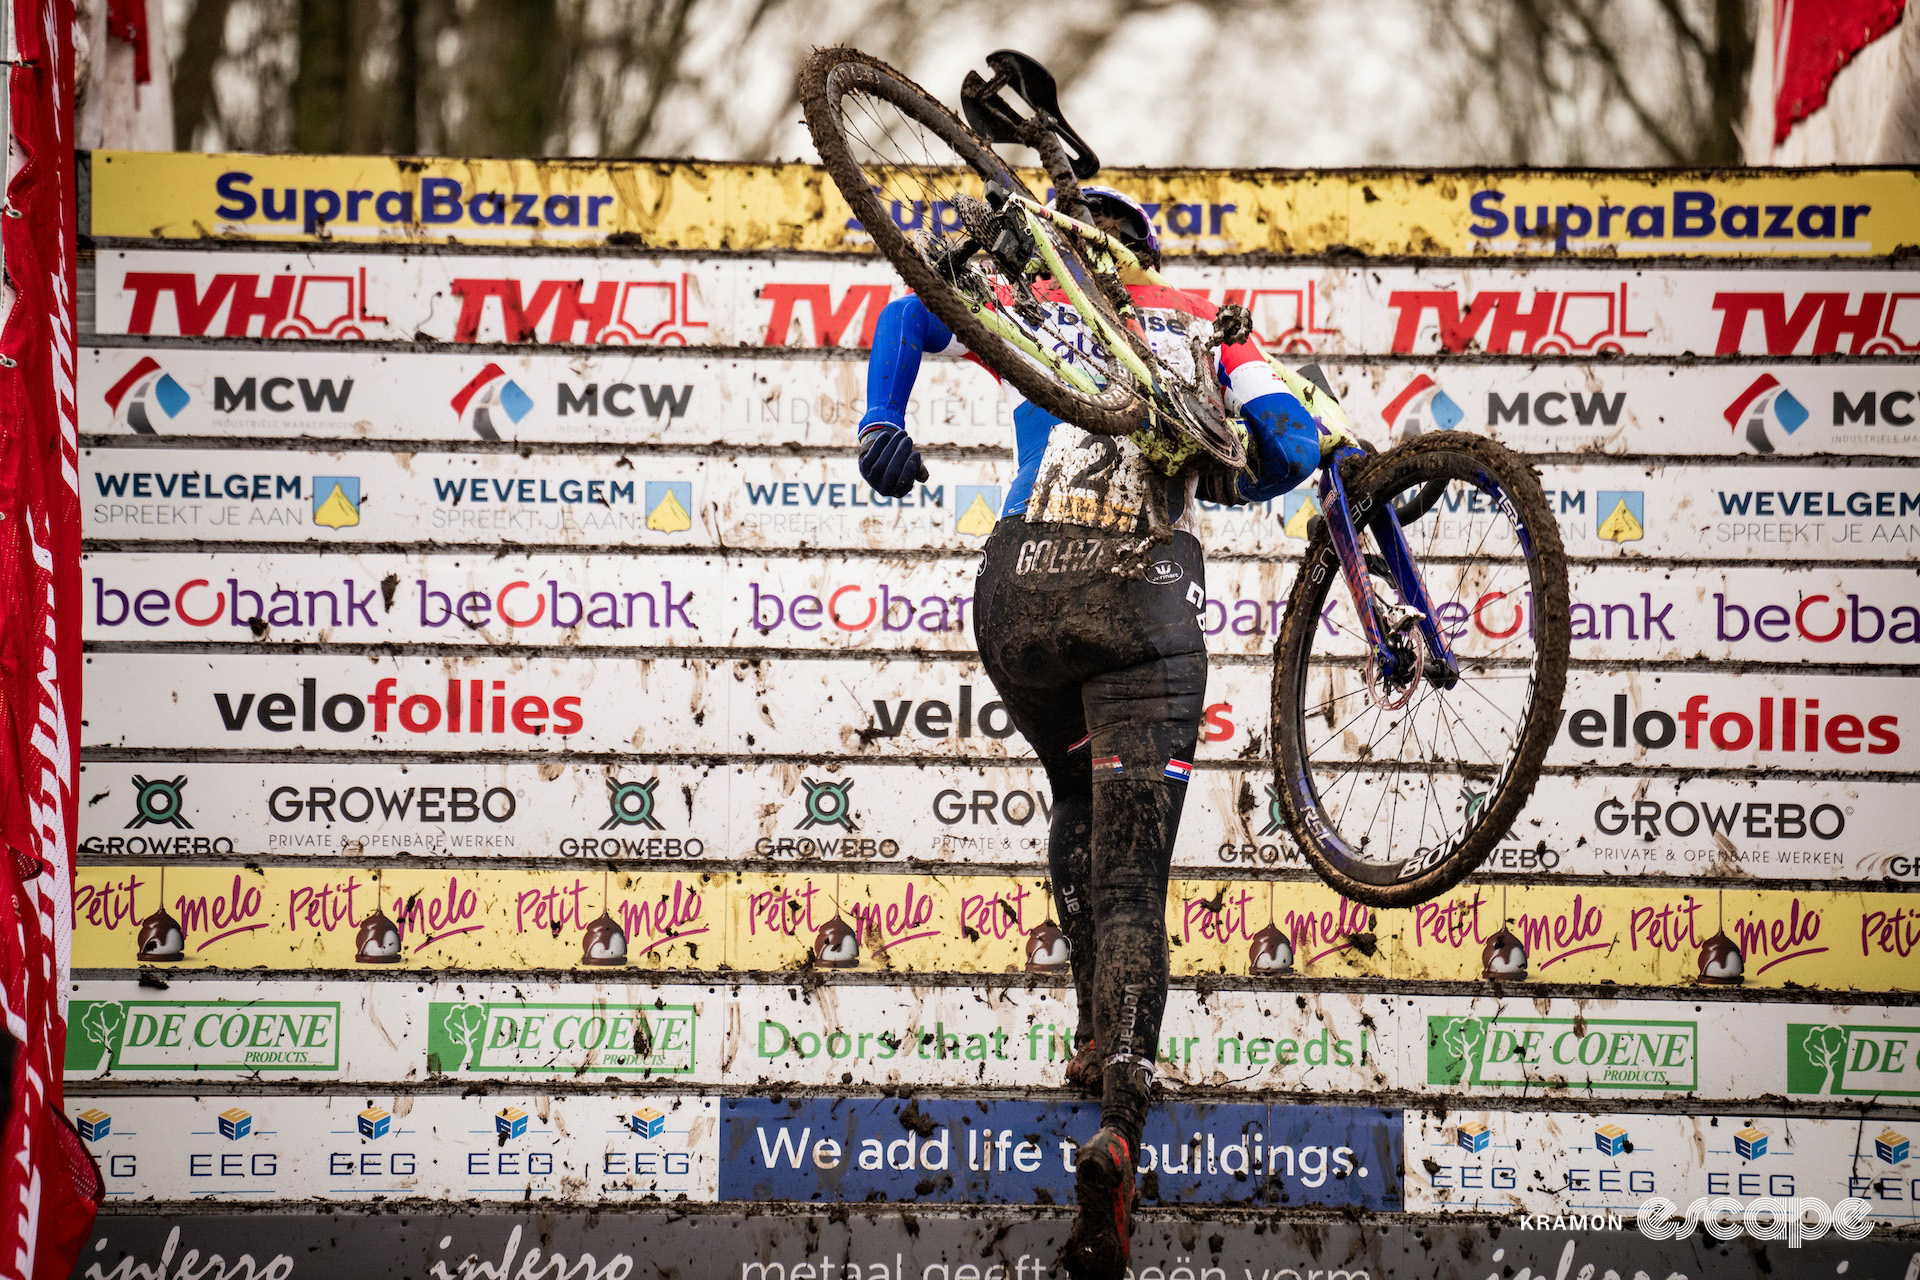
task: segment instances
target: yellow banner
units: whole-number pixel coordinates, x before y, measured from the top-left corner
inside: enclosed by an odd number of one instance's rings
[[[1536,254],[1869,257],[1920,245],[1920,170],[1727,170],[1714,172],[1133,170],[1110,170],[1101,179],[1146,202],[1170,252],[1317,254],[1349,249],[1372,255]],[[569,246],[619,245],[662,250],[870,251],[871,243],[824,172],[815,166],[684,162],[445,159],[97,151],[92,155],[91,233],[100,237]],[[942,212],[902,205],[891,212],[901,226],[918,226]]]
[[[1043,880],[1022,877],[649,872],[641,873],[179,867],[84,867],[79,874],[73,964],[79,968],[352,968],[588,970],[619,967],[682,971],[1065,972],[1066,953]],[[1692,984],[1895,991],[1920,989],[1920,920],[1907,896],[1887,893],[1665,890],[1638,886],[1498,888],[1471,886],[1413,910],[1374,912],[1315,884],[1180,880],[1171,886],[1166,919],[1175,974],[1336,977],[1669,986]]]

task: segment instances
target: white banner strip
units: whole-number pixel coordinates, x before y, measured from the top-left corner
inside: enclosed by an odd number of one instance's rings
[[[1920,1165],[1910,1153],[1911,1120],[1785,1118],[1776,1115],[1734,1116],[1531,1113],[1449,1110],[1444,1116],[1405,1112],[1405,1208],[1410,1212],[1518,1213],[1550,1220],[1567,1215],[1619,1215],[1630,1230],[1642,1203],[1658,1195],[1678,1205],[1677,1219],[1696,1198],[1732,1197],[1743,1205],[1761,1197],[1817,1197],[1831,1207],[1852,1196],[1869,1202],[1871,1220],[1883,1224],[1920,1221]]]
[[[282,439],[488,440],[620,445],[798,447],[849,446],[866,402],[866,362],[850,359],[737,358],[628,350],[587,356],[540,353],[261,351],[183,345],[171,348],[112,347],[83,349],[80,370],[81,427],[89,433]],[[1915,453],[1920,382],[1907,365],[1867,362],[1823,366],[1457,365],[1434,366],[1327,364],[1322,368],[1357,431],[1379,444],[1425,430],[1458,428],[1483,432],[1521,451],[1717,456]],[[993,377],[968,361],[931,359],[923,366],[905,424],[922,447],[1011,447],[1011,407]]]
[[[81,852],[104,862],[130,857],[351,858],[423,857],[644,862],[836,861],[878,868],[937,865],[1045,866],[1052,792],[1038,767],[827,763],[820,766],[615,766],[478,761],[460,764],[183,763],[176,760],[84,763]],[[1483,865],[1491,875],[1745,876],[1763,880],[1920,880],[1920,836],[1911,820],[1911,785],[1775,774],[1760,781],[1549,775],[1540,779],[1521,827]],[[1308,870],[1283,824],[1271,770],[1263,760],[1246,769],[1196,769],[1175,852],[1175,864],[1190,871]]]
[[[638,461],[622,457],[93,449],[82,454],[83,529],[88,539],[312,542],[326,546],[362,542],[514,543],[677,548],[976,549],[993,529],[1014,471],[1011,464],[934,460],[931,479],[897,501],[878,496],[863,482],[853,461],[651,454]],[[1542,467],[1542,484],[1572,558],[1643,556],[1825,561],[1913,559],[1920,544],[1920,482],[1912,468],[1724,468],[1600,464]],[[1300,547],[1315,504],[1309,484],[1266,504],[1238,507],[1199,506],[1199,537],[1215,553],[1285,555]],[[1483,544],[1496,515],[1461,497],[1425,518],[1421,537],[1433,555],[1470,555]]]
[[[114,249],[100,251],[96,264],[97,333],[325,340],[582,343],[600,345],[869,346],[881,307],[906,291],[886,262],[840,259],[504,257]],[[1260,339],[1281,351],[1366,354],[1478,351],[1548,355],[1815,354],[1897,355],[1920,351],[1920,286],[1911,272],[1688,269],[1619,271],[1563,268],[1257,267],[1173,263],[1166,274],[1179,286],[1250,307]]]
[[[66,1057],[67,1081],[211,1082],[219,1079],[339,1083],[404,1089],[431,1081],[783,1089],[839,1086],[850,1071],[863,1087],[1060,1089],[1076,1026],[1072,989],[940,985],[823,987],[612,984],[180,981],[160,993],[127,980],[76,982]],[[1493,998],[1367,995],[1175,988],[1170,994],[1158,1051],[1160,1077],[1169,1087],[1304,1093],[1537,1095],[1545,1088],[1571,1097],[1739,1100],[1761,1095],[1831,1101],[1877,1089],[1885,1097],[1920,1097],[1920,1018],[1912,1009],[1804,1004],[1543,999],[1519,1005]],[[1834,1046],[1877,1066],[1846,1072]]]
[[[718,1102],[712,1098],[634,1092],[613,1096],[324,1096],[68,1097],[66,1108],[100,1167],[110,1200],[214,1198],[249,1201],[414,1198],[453,1200],[714,1200],[718,1193]]]
[[[186,750],[214,748],[485,752],[580,751],[1007,759],[1028,752],[1003,705],[977,664],[806,658],[771,660],[358,657],[128,653],[94,658],[84,747]],[[1899,677],[1675,673],[1652,678],[1630,669],[1570,673],[1560,734],[1548,764],[1655,765],[1701,769],[1910,771],[1920,757],[1920,683]],[[1264,752],[1271,677],[1264,667],[1234,664],[1211,672],[1199,754],[1213,760]],[[1489,741],[1506,711],[1483,695],[1484,713],[1464,698],[1454,704],[1461,722]],[[1333,696],[1362,687],[1358,670],[1321,668]],[[1365,747],[1355,731],[1341,737],[1343,758]]]
[[[972,651],[976,561],[970,557],[928,562],[704,556],[256,555],[168,553],[92,553],[82,562],[86,640],[153,642],[439,643],[502,646],[773,648],[799,651]],[[1569,573],[1575,660],[1726,660],[1866,664],[1920,662],[1920,600],[1911,571],[1889,569],[1648,568],[1620,563],[1573,565]],[[1292,585],[1294,565],[1233,560],[1210,565],[1202,621],[1214,653],[1270,654]],[[1469,585],[1474,566],[1434,565],[1424,575],[1458,653],[1485,653],[1530,622],[1530,600]]]

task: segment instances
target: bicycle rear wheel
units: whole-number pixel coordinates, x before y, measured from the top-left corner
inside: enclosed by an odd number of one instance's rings
[[[1407,542],[1459,667],[1452,687],[1422,676],[1402,707],[1367,679],[1367,644],[1328,532],[1318,529],[1300,566],[1275,652],[1272,732],[1278,794],[1287,824],[1309,862],[1326,883],[1353,900],[1379,907],[1409,906],[1443,893],[1477,868],[1509,833],[1531,793],[1558,724],[1571,639],[1566,568],[1559,532],[1532,467],[1496,442],[1458,431],[1424,435],[1356,467],[1346,487],[1354,524],[1383,604],[1397,599],[1367,516],[1396,502]]]
[[[808,128],[823,161],[860,223],[913,291],[974,355],[1043,409],[1090,431],[1123,435],[1140,429],[1147,402],[1131,373],[1115,355],[1089,336],[1088,325],[1053,287],[1038,299],[1020,266],[995,256],[986,244],[1012,221],[991,210],[981,198],[988,182],[1032,200],[1032,192],[986,141],[917,84],[883,63],[851,48],[817,50],[800,73],[801,98]],[[1118,334],[1125,328],[1072,237],[1049,225],[1041,230],[1090,304]],[[1079,386],[1045,361],[1023,351],[982,319],[990,312],[1014,327],[1039,349],[1080,372]]]

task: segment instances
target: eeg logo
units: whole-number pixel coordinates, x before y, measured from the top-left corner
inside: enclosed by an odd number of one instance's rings
[[[1460,1148],[1472,1153],[1478,1153],[1486,1150],[1490,1143],[1490,1131],[1486,1124],[1479,1122],[1468,1122],[1458,1126],[1456,1133],[1456,1142]]]
[[[385,1110],[377,1107],[370,1107],[357,1114],[357,1126],[359,1134],[368,1139],[377,1139],[389,1134],[391,1127],[391,1114]]]
[[[629,1128],[635,1133],[646,1138],[657,1138],[664,1129],[664,1114],[651,1107],[643,1107],[629,1114],[627,1118]]]
[[[78,1131],[83,1139],[89,1142],[96,1142],[108,1136],[111,1130],[111,1114],[101,1109],[94,1107],[80,1113],[76,1118]]]
[[[528,1119],[526,1112],[508,1105],[494,1116],[496,1133],[503,1140],[507,1140],[522,1137],[527,1133]]]
[[[1628,1132],[1617,1124],[1605,1124],[1595,1130],[1595,1147],[1601,1154],[1611,1157],[1616,1157],[1632,1150]]]
[[[1732,430],[1738,432],[1745,421],[1745,441],[1759,454],[1772,454],[1776,450],[1767,428],[1769,421],[1791,436],[1809,419],[1809,411],[1772,374],[1762,374],[1725,409],[1723,415]]]
[[[1906,1161],[1910,1153],[1910,1145],[1908,1137],[1888,1127],[1875,1141],[1875,1152],[1878,1160],[1891,1165],[1897,1165]]]
[[[1750,1161],[1757,1160],[1766,1155],[1768,1146],[1768,1132],[1749,1126],[1736,1132],[1734,1136],[1735,1151],[1742,1159]]]
[[[451,399],[451,407],[481,440],[496,441],[501,439],[495,420],[496,412],[503,413],[511,424],[517,424],[533,409],[533,400],[498,364],[490,362]]]
[[[236,1106],[219,1113],[218,1118],[218,1127],[221,1135],[230,1140],[237,1141],[247,1136],[252,1130],[252,1117],[250,1112]]]
[[[164,413],[168,419],[176,417],[190,403],[191,397],[151,356],[143,358],[105,393],[104,400],[115,413],[116,421],[122,422],[136,434],[156,434],[153,417],[148,408],[150,402]]]
[[[1439,385],[1430,375],[1420,374],[1389,403],[1381,413],[1391,436],[1400,439],[1411,439],[1428,429],[1447,430],[1457,427],[1465,418],[1464,411]]]

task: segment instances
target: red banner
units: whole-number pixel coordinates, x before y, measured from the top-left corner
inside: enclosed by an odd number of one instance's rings
[[[56,1277],[69,1275],[102,1194],[98,1170],[63,1116],[61,1065],[65,1037],[64,1004],[70,958],[80,676],[78,451],[75,395],[75,210],[72,0],[31,0],[16,4],[9,87],[13,151],[23,161],[7,186],[0,241],[15,294],[0,329],[0,638],[0,828],[7,844],[0,905],[0,1060],[9,1076],[0,1140],[0,1278]]]
[[[1825,104],[1833,79],[1864,47],[1883,36],[1900,21],[1905,0],[1774,0],[1775,146],[1785,141],[1794,126]]]

